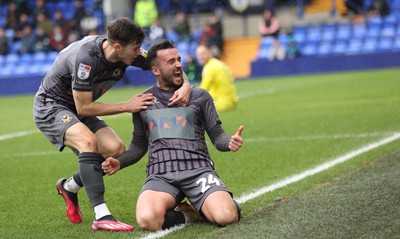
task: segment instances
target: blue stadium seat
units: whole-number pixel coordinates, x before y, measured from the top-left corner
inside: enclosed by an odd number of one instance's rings
[[[17,52],[21,49],[22,45],[22,42],[20,41],[15,41],[11,42],[10,40],[9,45],[9,53],[19,53]]]
[[[42,64],[35,63],[31,65],[28,70],[28,74],[33,74],[33,75],[37,74],[41,74]]]
[[[383,22],[383,21],[382,17],[378,16],[374,16],[374,17],[369,18],[366,23],[368,27],[376,27],[378,28],[382,26]]]
[[[47,55],[47,62],[52,63],[53,63],[56,58],[57,57],[59,53],[55,51],[50,51],[52,52],[48,52]]]
[[[84,0],[83,4],[85,8],[85,9],[92,10],[94,9],[94,1],[92,0]]]
[[[44,52],[35,52],[33,55],[33,60],[37,63],[44,63],[47,59],[47,54]]]
[[[28,69],[31,67],[28,65],[16,65],[18,66],[14,67],[14,73],[12,74],[19,76],[23,76],[27,74],[28,73]]]
[[[389,15],[382,17],[383,23],[383,25],[390,24],[397,24],[399,20],[397,16],[398,15],[393,14],[389,14]]]
[[[19,60],[19,64],[24,65],[28,65],[28,66],[32,63],[32,59],[33,59],[31,54],[29,53],[25,53],[21,55],[20,54]]]
[[[387,25],[383,27],[380,34],[383,37],[394,37],[396,33],[396,29],[395,25]]]
[[[327,28],[323,30],[322,37],[321,37],[323,41],[331,41],[335,39],[336,37],[336,30],[333,28]]]
[[[317,52],[318,48],[316,43],[305,43],[305,44],[301,51],[302,53],[302,55],[307,56],[312,56],[317,54]]]
[[[5,57],[4,55],[0,55],[0,66],[3,66],[5,63],[6,62]]]
[[[187,53],[189,50],[190,43],[186,41],[181,41],[183,42],[178,42],[176,45],[177,50],[181,53],[182,52],[183,52]]]
[[[7,65],[3,66],[0,72],[0,77],[11,77],[9,76],[13,75],[14,70],[15,66],[11,65]]]
[[[396,50],[400,50],[400,38],[397,38],[396,40],[395,38],[392,48]]]
[[[294,39],[296,42],[297,43],[302,43],[306,41],[306,31],[304,27],[297,27],[293,29],[293,35]]]
[[[259,50],[257,54],[257,59],[267,59],[269,54],[269,48],[263,48],[259,49]]]
[[[393,38],[389,37],[383,37],[382,39],[381,37],[378,43],[378,50],[381,51],[391,51],[393,46]]]
[[[352,34],[352,30],[351,25],[346,23],[347,24],[342,24],[337,27],[336,34],[336,39],[341,40],[349,40]]]
[[[179,38],[178,34],[173,31],[169,31],[168,33],[167,31],[165,35],[166,39],[171,40],[176,43],[177,42]]]
[[[366,36],[368,38],[374,38],[379,37],[379,36],[381,32],[381,31],[380,27],[375,26],[371,26],[367,29]]]
[[[357,54],[361,52],[362,45],[362,41],[359,39],[353,39],[349,41],[347,51],[348,54]]]
[[[365,37],[367,32],[367,29],[365,25],[363,24],[356,24],[358,25],[354,25],[352,31],[352,36],[350,37],[355,38],[356,38],[360,39]]]
[[[366,39],[363,44],[362,47],[361,51],[364,53],[368,53],[375,52],[377,49],[377,39],[375,38],[369,38],[371,39]]]
[[[346,54],[347,52],[347,42],[343,40],[339,41],[336,41],[333,46],[332,49],[332,53],[335,54]]]
[[[310,27],[307,31],[307,38],[306,40],[308,41],[317,42],[321,41],[322,33],[321,29],[318,27]]]
[[[272,37],[262,37],[260,41],[260,48],[264,48],[264,47],[268,48],[273,44],[274,38]]]
[[[330,42],[322,42],[319,47],[318,50],[318,54],[321,55],[329,55],[331,54],[333,49],[332,47],[332,43]]]
[[[14,66],[18,63],[19,59],[19,55],[15,53],[9,53],[11,54],[7,54],[5,58],[5,64],[8,65],[14,65]]]

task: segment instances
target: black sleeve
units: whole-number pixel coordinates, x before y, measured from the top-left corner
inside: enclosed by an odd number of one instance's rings
[[[119,160],[121,169],[129,166],[136,163],[146,154],[148,147],[148,141],[145,134],[143,127],[142,121],[140,117],[139,113],[133,113],[133,115],[134,131],[132,135],[132,139],[129,147],[127,151],[121,156],[117,159]]]
[[[150,69],[147,64],[146,62],[146,58],[144,56],[140,55],[138,55],[132,63],[131,65],[137,67],[141,68],[143,70],[150,70]]]
[[[229,147],[229,144],[231,137],[226,134],[221,125],[222,124],[217,124],[208,131],[207,132],[210,138],[210,139],[215,147],[217,149],[220,151],[230,151]]]

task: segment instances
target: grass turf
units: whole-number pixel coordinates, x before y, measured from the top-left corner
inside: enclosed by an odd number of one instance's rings
[[[236,111],[220,113],[220,117],[228,134],[234,134],[241,123],[246,127],[243,133],[245,144],[241,151],[234,153],[219,153],[209,144],[210,152],[216,164],[216,169],[224,182],[236,197],[302,172],[339,156],[400,131],[399,121],[400,87],[398,80],[398,70],[373,71],[267,79],[242,80],[238,82],[238,90],[241,97],[239,107]],[[39,132],[0,141],[1,153],[0,238],[135,238],[149,234],[138,228],[130,233],[91,232],[90,225],[93,219],[93,213],[84,191],[80,192],[80,203],[84,216],[82,225],[71,225],[65,215],[64,203],[54,190],[55,182],[61,177],[68,177],[77,170],[77,158],[68,150],[60,154]],[[330,214],[323,210],[300,210],[286,205],[293,201],[309,205],[308,209],[316,207],[306,195],[310,192],[326,192],[315,185],[336,182],[335,178],[351,178],[344,175],[364,167],[362,163],[367,161],[372,163],[383,156],[394,155],[400,145],[397,141],[364,154],[322,173],[266,194],[243,204],[243,221],[237,225],[221,228],[206,224],[195,224],[170,234],[165,238],[213,238],[217,235],[228,234],[232,238],[255,238],[259,237],[280,238],[282,227],[296,228],[296,235],[307,238],[308,232],[307,223]],[[136,199],[145,178],[145,159],[134,166],[119,172],[116,176],[105,177],[107,203],[117,219],[136,226],[134,216]],[[31,116],[33,95],[0,98],[0,112],[1,116],[0,135],[35,129]],[[130,142],[132,125],[129,114],[104,118],[126,143]],[[127,100],[132,94],[140,92],[145,88],[122,88],[109,91],[100,101],[107,102]],[[334,199],[322,204],[330,208],[342,208]],[[261,230],[267,221],[277,228],[268,233]],[[273,200],[277,197],[289,197],[288,201],[277,205]],[[329,230],[328,224],[321,223],[321,230]],[[370,227],[378,238],[381,234],[374,227]],[[388,217],[396,218],[397,213],[389,211]],[[286,225],[282,221],[290,221],[292,217],[298,220]],[[362,200],[366,200],[370,190],[366,189]],[[342,218],[351,218],[352,214],[345,214]],[[343,229],[336,227],[338,236]],[[251,230],[246,224],[254,224]],[[360,233],[353,237],[364,237]],[[361,218],[362,214],[357,214],[356,218]],[[301,216],[306,218],[302,224]],[[392,205],[383,203],[383,207]],[[376,218],[371,218],[372,225]]]

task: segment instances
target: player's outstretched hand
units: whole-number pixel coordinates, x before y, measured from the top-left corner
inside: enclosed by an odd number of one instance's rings
[[[236,152],[237,151],[241,148],[243,144],[243,140],[241,136],[242,130],[243,132],[244,127],[242,124],[238,129],[238,130],[231,138],[231,140],[229,144],[229,148],[232,152]]]
[[[126,111],[131,112],[138,112],[140,111],[148,108],[148,106],[154,105],[155,96],[154,95],[149,93],[150,94],[140,94],[134,95],[130,100],[129,98],[128,105],[129,109]]]
[[[112,175],[119,171],[120,169],[120,164],[118,160],[112,157],[109,157],[101,164],[103,172],[107,174],[108,175]]]

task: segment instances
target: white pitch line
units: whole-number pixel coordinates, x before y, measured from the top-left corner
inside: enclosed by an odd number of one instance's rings
[[[261,90],[257,91],[247,92],[239,93],[238,95],[239,99],[241,99],[253,97],[263,95],[276,93],[274,92],[278,91],[273,88],[270,89]]]
[[[400,133],[395,133],[391,136],[383,139],[345,154],[337,158],[320,165],[314,168],[293,176],[284,179],[271,185],[262,188],[255,191],[251,193],[247,194],[235,199],[239,204],[244,203],[255,198],[264,194],[286,186],[304,179],[308,177],[324,171],[329,169],[337,165],[353,158],[367,152],[399,139],[400,137]],[[184,228],[184,224],[178,228],[176,228],[172,231],[164,230],[149,234],[142,239],[154,239],[163,237],[176,230]]]
[[[28,135],[39,132],[37,129],[32,129],[34,130],[29,130],[17,132],[1,135],[0,136],[0,141],[8,139],[10,139],[14,138]]]
[[[144,237],[141,237],[141,239],[155,239],[163,237],[173,232],[181,229],[185,227],[185,225],[183,224],[181,225],[175,226],[171,228],[163,230],[160,230],[149,234]]]
[[[356,138],[366,138],[379,136],[386,135],[391,135],[395,133],[396,132],[372,132],[374,133],[369,133],[349,134],[327,135],[302,136],[296,137],[269,137],[247,138],[243,141],[248,142],[259,142],[272,141],[270,142],[277,141],[288,141],[309,140],[318,140],[329,139],[327,140],[334,139]]]
[[[303,179],[321,172],[331,168],[337,165],[364,153],[384,145],[394,141],[400,138],[400,133],[396,133],[391,136],[381,140],[358,149],[345,154],[333,160],[329,161],[314,168],[306,171],[302,173],[295,175],[273,184],[262,188],[256,191],[246,195],[244,195],[236,199],[239,204],[244,203],[261,195],[266,193],[299,181]]]

